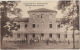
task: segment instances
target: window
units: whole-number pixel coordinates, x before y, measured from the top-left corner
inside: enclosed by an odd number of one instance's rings
[[[65,38],[67,38],[67,34],[65,34]]]
[[[25,26],[26,29],[27,25],[27,23]]]
[[[49,37],[51,37],[52,39],[52,34],[50,32]]]
[[[35,24],[34,23],[32,27],[35,28]]]
[[[60,40],[60,34],[57,34],[57,36]]]
[[[20,37],[20,34],[17,34],[17,37]]]
[[[35,34],[32,34],[32,37],[35,37]]]
[[[17,25],[18,28],[20,28],[20,25]]]
[[[24,35],[27,40],[27,34],[24,34]]]
[[[44,34],[42,32],[41,36],[44,37]]]
[[[60,24],[56,26],[58,27],[59,28],[60,28]]]
[[[41,14],[41,19],[43,16],[43,14]]]
[[[49,24],[49,27],[52,28],[52,24]]]

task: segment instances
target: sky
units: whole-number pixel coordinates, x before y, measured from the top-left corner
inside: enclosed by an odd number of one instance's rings
[[[23,1],[19,3],[17,7],[18,8],[20,8],[22,10],[21,15],[22,13],[22,18],[26,18],[30,16],[28,15],[27,11],[32,10],[39,9],[40,8],[44,8],[57,11],[56,19],[57,18],[62,18],[63,17],[63,13],[61,13],[61,11],[57,9],[57,2],[59,1]],[[18,16],[11,15],[10,18],[13,18]],[[33,6],[36,5],[38,6]],[[42,6],[39,6],[40,5]]]

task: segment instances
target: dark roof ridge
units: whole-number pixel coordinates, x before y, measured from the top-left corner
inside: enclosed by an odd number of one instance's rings
[[[38,9],[27,11],[30,12],[57,12],[57,11],[44,8],[40,8]]]

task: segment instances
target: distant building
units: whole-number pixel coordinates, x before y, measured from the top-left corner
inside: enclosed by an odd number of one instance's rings
[[[60,22],[60,20],[56,20],[56,17],[57,11],[47,9],[43,8],[39,8],[41,9],[32,10],[28,11],[29,17],[30,18],[18,18],[20,17],[15,18],[12,20],[15,26],[15,30],[12,30],[12,34],[13,34],[11,38],[15,40],[28,40],[26,39],[30,40],[32,38],[39,38],[39,40],[46,40],[50,38],[52,38],[56,40],[58,39],[64,41],[62,40],[68,39],[66,40],[71,40],[73,38],[72,33],[72,32],[67,31],[69,32],[68,34],[64,28],[63,30],[63,27],[66,28],[66,26],[62,26]]]

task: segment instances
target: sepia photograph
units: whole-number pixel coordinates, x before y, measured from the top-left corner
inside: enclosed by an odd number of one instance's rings
[[[69,1],[65,0],[45,1],[29,1],[25,0],[27,1],[0,1],[0,49],[79,49],[79,1],[77,0],[67,0]]]

